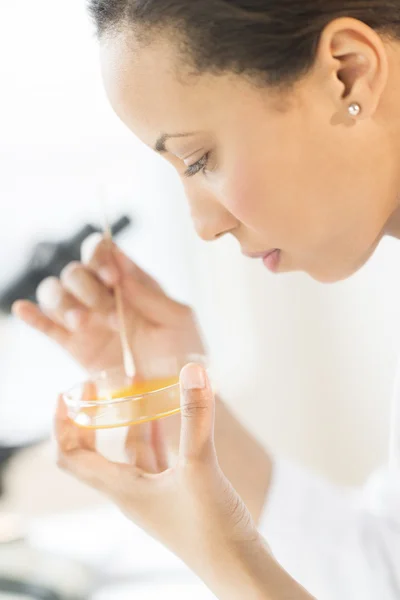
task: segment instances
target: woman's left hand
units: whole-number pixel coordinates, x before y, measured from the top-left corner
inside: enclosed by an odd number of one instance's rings
[[[179,456],[175,467],[169,467],[160,421],[132,427],[128,433],[126,448],[131,464],[112,463],[95,451],[95,431],[80,428],[68,419],[65,406],[60,399],[56,420],[56,432],[59,449],[59,465],[74,476],[107,495],[129,518],[175,553],[212,588],[219,598],[266,598],[271,599],[287,597],[282,593],[298,586],[275,562],[259,535],[247,509],[219,467],[214,445],[214,398],[206,373],[202,367],[188,364],[181,373],[181,435]],[[276,585],[283,595],[269,595]],[[309,598],[308,595],[293,595],[293,598]]]

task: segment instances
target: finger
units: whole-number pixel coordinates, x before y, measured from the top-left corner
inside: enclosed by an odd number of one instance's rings
[[[68,292],[63,287],[60,281],[54,277],[50,277],[41,282],[37,291],[37,296],[39,305],[43,313],[50,318],[71,331],[75,331],[86,323],[89,317],[89,311]]]
[[[112,287],[121,279],[131,276],[144,285],[155,290],[162,291],[160,285],[147,273],[143,270],[124,253],[108,238],[98,233],[95,233],[88,237],[82,244],[81,254],[83,263],[93,270],[105,284]]]
[[[123,253],[110,240],[99,234],[93,234],[83,242],[82,251],[82,260],[107,287],[112,287],[121,282],[123,294],[126,302],[154,324],[174,325],[178,322],[183,323],[192,314],[188,307],[173,300],[167,296],[157,282],[141,269]],[[116,326],[117,318],[111,324]]]
[[[123,483],[121,478],[125,476],[123,465],[119,465],[108,460],[98,453],[92,451],[79,449],[66,453],[60,453],[58,457],[58,466],[69,473],[82,482],[113,499],[118,500]],[[135,473],[133,470],[130,474],[130,479],[134,482]]]
[[[61,453],[67,453],[80,448],[80,441],[77,426],[69,419],[67,406],[63,400],[62,396],[59,396],[57,406],[55,418],[55,436]]]
[[[67,329],[55,322],[43,313],[37,305],[32,302],[23,300],[15,302],[12,308],[13,314],[18,318],[34,329],[52,339],[61,345],[65,345],[68,341],[70,337],[70,333]]]
[[[132,261],[111,241],[100,234],[93,234],[84,241],[82,248],[82,261],[110,288],[120,282],[126,302],[137,310],[145,317],[155,324],[174,324],[190,314],[190,310],[185,306],[173,300],[167,296],[157,282],[149,275],[141,269]]]
[[[163,424],[160,420],[152,421],[152,429],[151,433],[152,439],[152,446],[154,451],[156,462],[157,462],[158,472],[163,472],[169,468],[169,464],[167,447]]]
[[[188,318],[192,314],[188,307],[175,301],[167,296],[161,291],[146,286],[133,278],[128,278],[123,283],[123,290],[124,298],[144,317],[156,325],[161,324],[165,326],[187,323]]]
[[[90,428],[78,427],[78,439],[80,446],[85,449],[92,450],[96,450],[96,431],[94,428]],[[97,389],[95,383],[91,381],[89,381],[84,384],[82,395],[82,401],[92,401],[97,398]]]
[[[113,248],[115,259],[122,276],[131,276],[144,285],[149,288],[164,293],[159,283],[152,277],[135,263],[114,244]]]
[[[116,464],[109,461],[102,456],[90,449],[86,448],[82,443],[81,431],[68,417],[67,410],[65,405],[61,398],[59,398],[55,422],[56,437],[59,451],[58,462],[60,468],[67,471],[85,483],[98,490],[109,495],[116,495],[120,485],[120,473]]]
[[[89,309],[104,313],[111,312],[114,308],[114,297],[111,291],[97,278],[95,274],[81,263],[77,262],[72,262],[64,268],[60,277],[62,285],[67,292],[80,303]]]
[[[143,423],[145,424],[134,425],[129,428],[125,444],[126,453],[130,462],[143,471],[149,473],[158,473],[158,467],[155,452],[152,445],[152,431],[150,423]]]
[[[180,377],[181,393],[181,415],[182,419],[179,457],[186,460],[207,460],[215,456],[214,439],[214,425],[215,407],[214,396],[205,369],[199,365],[189,364],[182,369]]]
[[[89,268],[109,287],[115,286],[120,281],[120,276],[112,250],[113,244],[109,238],[99,233],[94,233],[84,240],[81,249],[81,254],[82,262]]]
[[[96,433],[94,429],[83,428],[78,426],[69,418],[67,406],[63,400],[62,395],[58,399],[55,423],[55,428],[56,438],[60,448],[63,452],[67,452],[78,449],[95,450],[96,444]],[[93,395],[90,395],[85,391],[90,389],[85,387],[82,399],[86,399],[93,398]]]

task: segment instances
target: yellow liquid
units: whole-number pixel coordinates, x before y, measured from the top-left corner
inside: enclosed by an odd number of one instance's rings
[[[74,420],[80,427],[94,429],[103,429],[134,425],[149,422],[164,417],[179,413],[180,409],[180,392],[178,384],[179,380],[178,376],[156,379],[145,381],[136,381],[132,385],[113,392],[107,397],[86,397],[86,399],[95,400],[99,402],[98,406],[82,408]],[[119,403],[111,404],[109,400],[116,400],[120,398],[128,400]],[[128,399],[136,396],[137,398]]]
[[[179,377],[176,376],[174,377],[158,379],[147,381],[136,381],[130,386],[116,391],[111,394],[111,399],[126,398],[132,396],[140,395],[163,389],[169,387],[178,383]]]

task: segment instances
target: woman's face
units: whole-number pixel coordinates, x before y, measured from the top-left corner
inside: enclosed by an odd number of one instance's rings
[[[334,281],[347,277],[365,263],[374,250],[396,205],[398,178],[390,137],[375,119],[366,119],[356,123],[349,118],[345,110],[341,113],[331,88],[320,73],[314,71],[289,91],[281,92],[256,85],[245,78],[231,74],[215,75],[191,75],[176,55],[173,43],[160,39],[146,46],[133,48],[121,37],[102,43],[102,66],[106,90],[115,111],[138,138],[164,156],[176,170],[183,183],[197,233],[205,240],[213,240],[226,233],[234,235],[244,253],[264,256],[273,249],[279,249],[263,261],[268,268],[278,272],[301,270],[321,281]]]

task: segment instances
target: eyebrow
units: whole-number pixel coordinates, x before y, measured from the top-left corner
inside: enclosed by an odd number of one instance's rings
[[[155,151],[159,153],[163,153],[167,152],[166,143],[169,139],[173,138],[177,138],[188,137],[194,135],[194,132],[190,133],[186,133],[170,134],[161,134],[160,136],[157,140],[154,147]]]

